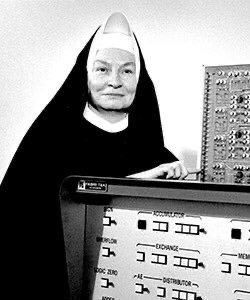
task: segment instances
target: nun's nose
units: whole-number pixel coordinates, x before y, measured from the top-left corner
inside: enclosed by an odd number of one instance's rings
[[[118,72],[115,71],[111,73],[109,79],[108,84],[114,88],[120,88],[122,86],[122,82],[120,76]]]

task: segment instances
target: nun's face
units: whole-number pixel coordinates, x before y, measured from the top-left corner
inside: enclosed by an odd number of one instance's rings
[[[105,49],[99,50],[95,58],[92,73],[88,74],[88,87],[91,94],[92,101],[91,105],[100,112],[106,112],[110,111],[119,113],[127,111],[134,99],[137,85],[137,81],[135,73],[135,58],[133,54],[127,51],[119,49],[115,49]]]

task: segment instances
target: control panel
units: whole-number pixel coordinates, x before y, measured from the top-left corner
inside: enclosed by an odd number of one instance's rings
[[[72,177],[67,179],[62,187],[62,212],[71,289],[73,299],[115,300],[140,299],[207,300],[223,299],[228,300],[250,300],[250,197],[246,185],[231,185],[191,182],[161,181],[148,181],[90,178]]]
[[[203,117],[202,143],[201,164],[201,180],[206,182],[233,183],[250,184],[250,65],[234,65],[230,66],[225,66],[205,67],[205,83]]]

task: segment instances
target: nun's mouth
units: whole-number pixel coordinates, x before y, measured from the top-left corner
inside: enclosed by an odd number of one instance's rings
[[[125,94],[115,93],[107,93],[103,94],[104,96],[115,97],[123,97],[124,95]]]

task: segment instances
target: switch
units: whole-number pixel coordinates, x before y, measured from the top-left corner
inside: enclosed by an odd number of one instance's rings
[[[112,250],[108,247],[102,247],[102,248],[101,252],[103,257],[106,257],[115,256],[115,252],[111,251]]]
[[[174,266],[180,266],[181,264],[181,257],[174,257]]]
[[[176,228],[175,232],[177,233],[188,234],[195,235],[199,235],[200,229],[199,225],[190,224],[176,223]]]
[[[109,288],[110,286],[113,287],[114,287],[114,286],[113,282],[110,282],[108,278],[101,278],[101,287],[105,288]]]
[[[109,250],[111,249],[104,247],[102,249],[102,256],[107,257],[109,257]]]
[[[250,276],[250,265],[248,265],[246,269],[246,275],[249,276]]]
[[[188,259],[184,259],[184,257],[181,262],[183,267],[189,266],[188,265]]]
[[[140,284],[136,283],[135,288],[135,293],[142,294],[143,294],[143,289],[144,285],[142,284]]]
[[[143,252],[137,251],[136,260],[140,262],[144,262],[145,260],[145,253]]]
[[[102,278],[101,281],[101,287],[106,288],[108,288],[109,282],[110,281],[106,278]]]
[[[144,292],[148,293],[149,294],[150,292],[148,288],[144,287],[144,284],[136,283],[135,288],[135,293],[140,294],[144,294]]]
[[[250,265],[246,265],[240,264],[238,270],[238,274],[241,275],[250,276]]]
[[[104,216],[103,219],[103,225],[106,226],[111,226],[111,224],[117,225],[115,224],[117,224],[115,220],[112,220],[110,216]]]
[[[180,292],[179,295],[180,299],[187,299],[187,292]]]
[[[222,262],[222,268],[221,272],[226,273],[231,273],[231,264],[232,263]]]
[[[197,234],[195,235],[199,234],[199,226],[191,226],[190,231],[191,234]]]
[[[179,292],[177,290],[173,290],[172,293],[172,299],[179,299]]]
[[[111,226],[111,217],[104,216],[103,221],[103,225],[106,226]]]
[[[167,255],[158,254],[154,253],[152,253],[152,258],[151,263],[159,264],[163,264],[166,265],[167,263]]]
[[[153,222],[153,231],[159,231],[168,232],[168,222],[154,221]]]
[[[189,233],[189,231],[190,227],[187,225],[183,225],[182,230],[183,233]]]
[[[190,268],[198,268],[198,260],[196,259],[189,259],[189,264],[188,264]]]
[[[174,266],[181,267],[189,268],[193,269],[197,269],[198,267],[198,259],[193,258],[189,258],[185,257],[174,256]]]
[[[181,300],[198,300],[198,297],[196,297],[196,293],[190,292],[189,291],[177,290],[173,289],[172,292],[172,299]],[[199,298],[200,300],[202,299],[200,298]]]
[[[166,298],[166,288],[164,287],[157,287],[157,297],[164,298]]]
[[[138,229],[146,230],[146,224],[147,226],[146,221],[146,220],[138,220]]]
[[[233,228],[231,232],[231,238],[234,239],[241,239],[241,229],[239,229]]]

